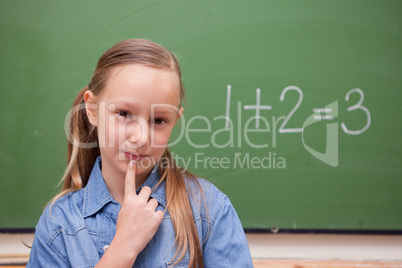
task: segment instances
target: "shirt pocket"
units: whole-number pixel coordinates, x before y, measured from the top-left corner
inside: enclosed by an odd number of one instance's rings
[[[184,260],[179,261],[176,265],[173,266],[174,262],[172,261],[167,262],[166,265],[167,268],[182,268],[186,267],[187,268],[189,264],[189,260],[186,259]]]

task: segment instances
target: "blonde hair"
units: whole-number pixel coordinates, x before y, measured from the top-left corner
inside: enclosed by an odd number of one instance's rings
[[[192,180],[199,186],[198,182],[192,174],[177,166],[167,147],[159,162],[158,168],[162,175],[159,183],[165,180],[166,190],[167,206],[172,222],[175,233],[175,243],[177,247],[174,259],[178,258],[174,264],[178,263],[185,255],[188,249],[190,256],[189,267],[204,267],[201,248],[185,183],[185,179]],[[84,92],[90,89],[96,97],[105,86],[111,69],[117,66],[128,64],[138,64],[159,69],[174,71],[180,80],[180,99],[184,99],[184,91],[179,64],[175,56],[167,49],[151,41],[142,39],[127,39],[116,44],[104,53],[100,58],[91,80],[90,87],[86,86],[79,92],[74,102],[73,107],[84,105]],[[85,144],[97,144],[97,130],[89,121],[84,108],[79,110],[72,115],[70,122],[70,135],[68,143],[68,165],[62,179],[63,185],[61,192],[53,198],[51,205],[63,195],[80,189],[88,183],[89,177],[96,159],[100,154],[99,146],[95,145],[90,148],[82,148],[71,143],[72,137]]]

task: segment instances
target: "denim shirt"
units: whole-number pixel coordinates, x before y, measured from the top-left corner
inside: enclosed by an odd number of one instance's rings
[[[103,255],[115,234],[117,217],[121,207],[119,203],[111,196],[104,181],[101,171],[101,158],[98,157],[93,168],[87,186],[60,198],[53,204],[50,214],[49,205],[44,211],[37,225],[29,261],[27,267],[94,267]],[[201,195],[194,182],[187,182],[188,194],[200,243],[205,267],[253,267],[248,244],[240,221],[229,199],[212,184],[202,179],[197,179],[203,190],[205,201],[201,198]],[[173,267],[175,251],[175,234],[168,209],[155,235],[138,256],[133,267]],[[158,210],[164,210],[166,205],[165,183],[163,182],[151,192],[151,197],[158,200]],[[141,188],[148,185],[152,190],[161,178],[157,168],[155,167]],[[189,251],[185,256],[175,267],[188,267],[189,259]]]

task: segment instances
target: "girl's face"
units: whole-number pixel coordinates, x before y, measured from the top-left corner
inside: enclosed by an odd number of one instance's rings
[[[95,96],[88,90],[85,95],[86,103],[96,104],[96,109],[86,109],[90,122],[97,127],[98,137],[102,160],[102,172],[105,177],[124,177],[127,170],[127,163],[132,159],[137,162],[137,180],[144,182],[155,164],[164,152],[173,128],[183,111],[180,107],[180,83],[177,74],[173,72],[134,64],[115,67],[111,70],[105,87],[99,95]]]

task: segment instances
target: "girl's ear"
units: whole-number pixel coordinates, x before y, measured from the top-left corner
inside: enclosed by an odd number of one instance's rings
[[[86,114],[87,114],[89,121],[92,125],[96,127],[98,123],[97,109],[96,98],[94,94],[89,90],[87,90],[84,94],[84,98]]]
[[[180,120],[180,118],[183,114],[184,109],[185,108],[181,107],[178,115],[176,121],[176,123],[179,118]]]

